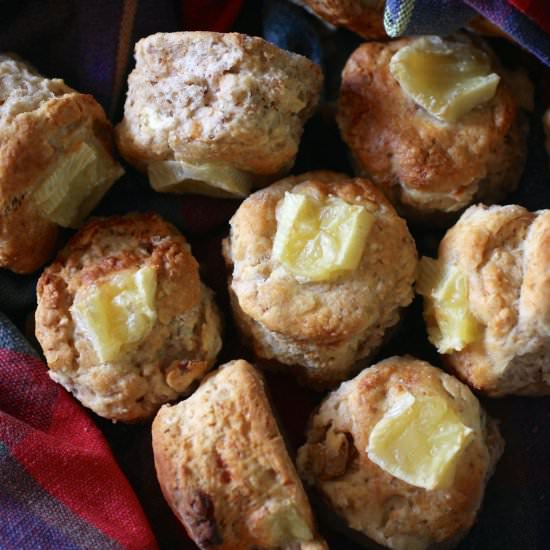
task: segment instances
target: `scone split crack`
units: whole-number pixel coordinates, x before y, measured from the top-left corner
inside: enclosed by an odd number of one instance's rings
[[[531,212],[517,205],[491,206],[476,205],[466,210],[456,225],[447,232],[440,244],[438,261],[423,259],[418,291],[424,298],[424,316],[430,339],[445,356],[445,363],[470,385],[495,397],[511,393],[530,395],[550,393],[550,373],[547,365],[550,354],[550,272],[550,216],[547,210]]]

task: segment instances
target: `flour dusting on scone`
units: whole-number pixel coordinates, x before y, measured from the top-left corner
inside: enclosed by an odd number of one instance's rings
[[[190,392],[211,367],[221,346],[219,315],[211,291],[200,282],[197,264],[184,237],[172,226],[155,214],[132,215],[94,220],[78,232],[42,275],[37,286],[36,336],[42,347],[52,379],[61,384],[86,406],[98,414],[113,420],[136,421],[151,417],[160,405]]]
[[[201,549],[235,550],[245,548],[293,550],[326,550],[326,545],[317,535],[309,503],[279,431],[266,395],[262,375],[244,360],[236,360],[222,366],[205,380],[192,396],[174,406],[165,405],[159,411],[152,425],[153,448],[158,479],[167,502],[185,527],[189,535]]]
[[[294,162],[305,121],[312,115],[318,100],[323,76],[318,66],[304,57],[281,49],[259,38],[236,33],[194,32],[156,33],[139,41],[135,47],[136,66],[129,78],[124,118],[116,129],[118,146],[125,158],[140,169],[147,170],[152,186],[159,191],[246,196],[253,185],[286,172]]]

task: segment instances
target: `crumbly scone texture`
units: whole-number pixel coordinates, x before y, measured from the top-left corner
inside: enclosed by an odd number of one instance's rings
[[[84,143],[94,148],[104,162],[111,166],[114,181],[123,172],[113,158],[112,127],[101,107],[92,96],[77,93],[58,79],[48,79],[41,76],[20,59],[0,53],[0,267],[5,267],[20,273],[32,272],[45,263],[52,254],[58,234],[58,226],[47,218],[33,202],[33,191],[53,172],[60,161]]]
[[[245,548],[257,548],[289,550],[322,550],[328,548],[316,534],[310,505],[279,431],[266,395],[262,376],[252,365],[240,359],[226,364],[206,378],[192,396],[174,406],[165,405],[159,411],[152,425],[153,447],[157,477],[166,500],[185,527],[189,535],[201,549],[238,550]]]
[[[518,205],[494,206],[475,205],[466,210],[456,225],[447,232],[439,246],[439,260],[443,266],[455,265],[468,277],[468,307],[481,325],[477,340],[459,351],[445,355],[446,363],[468,384],[493,396],[509,394],[539,395],[550,394],[550,210],[531,212]],[[436,322],[433,318],[426,317],[427,324]]]
[[[258,356],[292,366],[291,370],[306,383],[318,387],[331,386],[349,376],[354,362],[370,355],[381,343],[387,329],[398,322],[401,309],[412,301],[417,259],[415,244],[403,219],[399,217],[383,193],[367,180],[327,171],[320,171],[287,178],[250,196],[243,202],[230,222],[230,234],[223,247],[225,259],[230,272],[229,285],[236,320]],[[328,282],[300,282],[272,257],[273,240],[277,229],[276,213],[278,205],[287,191],[319,197],[336,196],[352,204],[364,205],[374,218],[358,268]]]
[[[275,174],[292,164],[297,151],[305,120],[310,117],[318,101],[323,76],[318,66],[304,57],[280,49],[259,38],[235,33],[191,32],[154,34],[137,42],[135,50],[136,66],[129,77],[124,119],[116,128],[118,147],[127,160],[143,170],[150,160],[183,160],[193,163],[223,163],[259,175]]]
[[[292,0],[298,3],[308,7],[316,14],[323,19],[334,25],[347,28],[355,32],[366,39],[382,39],[387,37],[383,24],[385,0]]]
[[[358,172],[369,177],[379,186],[406,217],[420,221],[431,221],[433,214],[455,212],[476,201],[497,202],[517,186],[525,164],[527,124],[525,116],[518,108],[512,92],[503,78],[491,100],[467,113],[454,124],[440,122],[403,93],[399,84],[390,71],[390,60],[399,49],[412,43],[413,37],[385,43],[367,43],[360,46],[349,58],[343,72],[337,119],[343,139],[351,149]],[[470,40],[461,35],[456,35],[455,40]],[[494,72],[499,72],[494,60]],[[487,50],[491,59],[495,59],[493,54]],[[487,48],[482,42],[478,47]]]
[[[221,345],[219,316],[211,291],[201,284],[197,265],[184,238],[178,231],[155,214],[142,214],[93,220],[78,232],[40,277],[37,288],[36,336],[42,347],[53,380],[61,384],[86,406],[101,416],[115,420],[136,421],[152,416],[160,405],[190,391],[212,366]],[[123,271],[140,269],[147,266],[155,270],[157,282],[155,299],[156,319],[151,329],[139,342],[125,350],[115,361],[103,362],[99,360],[91,342],[72,316],[70,308],[81,293]]]
[[[455,542],[472,526],[482,500],[486,483],[503,449],[503,441],[494,422],[485,415],[473,393],[458,380],[425,362],[409,357],[393,357],[365,370],[330,394],[312,416],[307,434],[307,441],[298,452],[298,470],[303,479],[316,489],[323,500],[350,528],[383,545],[395,550],[422,549]],[[474,436],[458,460],[453,483],[446,489],[428,490],[411,485],[391,475],[370,460],[367,453],[370,433],[393,403],[404,391],[417,396],[440,396],[447,400],[464,423],[474,431]]]

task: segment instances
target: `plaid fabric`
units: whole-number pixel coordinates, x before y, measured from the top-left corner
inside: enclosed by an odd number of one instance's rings
[[[115,460],[104,438],[84,409],[60,386],[50,380],[45,365],[7,317],[0,313],[0,546],[1,550],[80,549],[154,549],[158,547],[140,504]],[[30,60],[45,74],[62,77],[79,91],[91,93],[100,101],[114,120],[119,119],[127,72],[132,64],[133,42],[156,31],[172,31],[181,28],[208,28],[222,30],[231,24],[241,6],[241,0],[168,2],[146,0],[75,2],[63,0],[23,0],[17,3],[0,0],[0,51],[13,51]],[[180,221],[185,211],[166,196],[158,200],[145,182],[134,182],[129,193],[127,184],[121,183],[98,212],[105,214],[132,210],[155,209],[173,221]],[[22,323],[21,312],[29,312],[34,305],[37,275],[23,276],[0,270],[0,309]],[[188,217],[192,220],[205,212],[198,197]]]
[[[384,20],[387,33],[392,36],[423,34],[447,34],[462,27],[478,12],[550,67],[550,8],[547,0],[438,0],[387,0]]]

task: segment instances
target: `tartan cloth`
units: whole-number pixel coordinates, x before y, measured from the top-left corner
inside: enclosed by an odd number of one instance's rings
[[[384,18],[385,28],[389,35],[393,37],[404,35],[431,34],[448,34],[462,27],[478,13],[498,27],[524,48],[540,59],[546,65],[550,66],[550,5],[549,0],[387,0]]]

